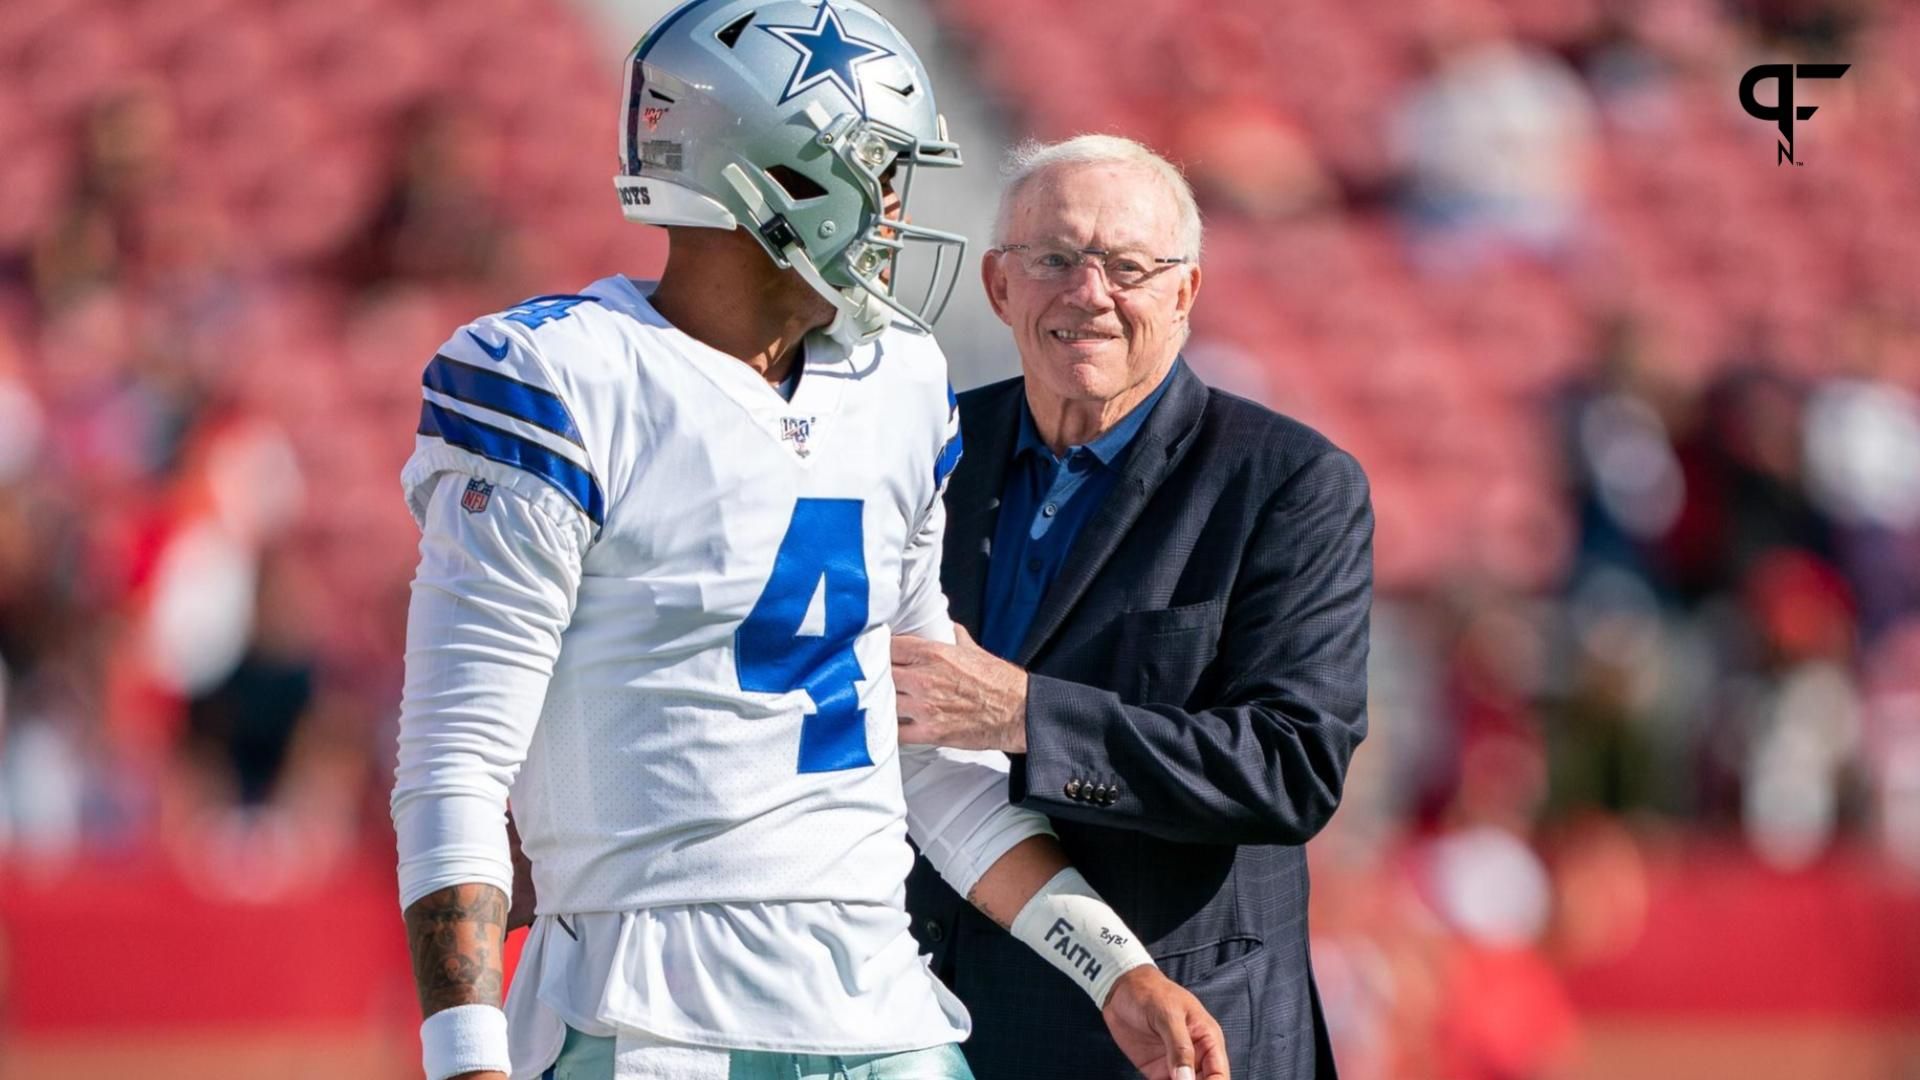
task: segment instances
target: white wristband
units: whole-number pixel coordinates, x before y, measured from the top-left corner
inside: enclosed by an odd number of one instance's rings
[[[483,1004],[468,1004],[441,1010],[426,1018],[420,1029],[426,1080],[442,1080],[465,1072],[488,1070],[510,1073],[507,1018],[499,1007]]]
[[[1153,964],[1151,957],[1116,913],[1093,890],[1078,871],[1070,867],[1061,871],[1029,899],[1013,922],[1010,933],[1062,971],[1089,993],[1097,1007],[1103,1008],[1114,985],[1121,975],[1134,968]]]

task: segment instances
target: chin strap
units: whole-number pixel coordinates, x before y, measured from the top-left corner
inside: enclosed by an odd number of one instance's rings
[[[833,304],[837,313],[833,323],[826,328],[826,333],[840,343],[852,347],[873,340],[887,327],[892,318],[884,306],[877,303],[868,291],[860,290],[857,300],[850,290],[839,289],[827,282],[805,250],[804,245],[787,220],[773,211],[763,196],[737,164],[729,163],[722,169],[722,176],[741,198],[753,219],[753,226],[764,241],[784,258],[814,290]]]

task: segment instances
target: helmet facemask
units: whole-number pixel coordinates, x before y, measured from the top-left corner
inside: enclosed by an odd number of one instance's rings
[[[809,222],[806,198],[797,198],[780,176],[754,167],[759,183],[752,182],[747,169],[730,166],[722,174],[745,202],[763,245],[780,266],[794,269],[840,313],[828,333],[852,345],[875,338],[896,317],[928,332],[949,301],[962,267],[966,242],[962,235],[911,223],[907,218],[914,178],[920,168],[955,168],[963,164],[957,144],[945,139],[944,120],[937,140],[920,139],[898,128],[848,111],[832,118],[815,102],[803,110],[821,145],[837,159],[840,180],[852,179],[865,203],[855,235],[842,239],[834,221]],[[918,302],[908,303],[899,296],[903,256],[927,250],[909,245],[931,245],[932,261]],[[897,203],[889,215],[887,188],[890,173]]]

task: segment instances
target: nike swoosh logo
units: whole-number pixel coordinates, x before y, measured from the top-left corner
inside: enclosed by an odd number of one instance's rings
[[[510,340],[504,340],[497,346],[492,345],[469,329],[466,334],[489,356],[496,361],[504,360],[509,350]]]

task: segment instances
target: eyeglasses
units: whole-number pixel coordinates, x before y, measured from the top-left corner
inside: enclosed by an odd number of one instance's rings
[[[1134,251],[1113,251],[1095,248],[1076,249],[1049,245],[1005,244],[993,250],[1000,253],[1014,255],[1016,262],[1029,279],[1039,282],[1057,282],[1063,280],[1089,262],[1099,268],[1110,288],[1121,290],[1139,287],[1169,267],[1190,262],[1188,257],[1157,257]]]

